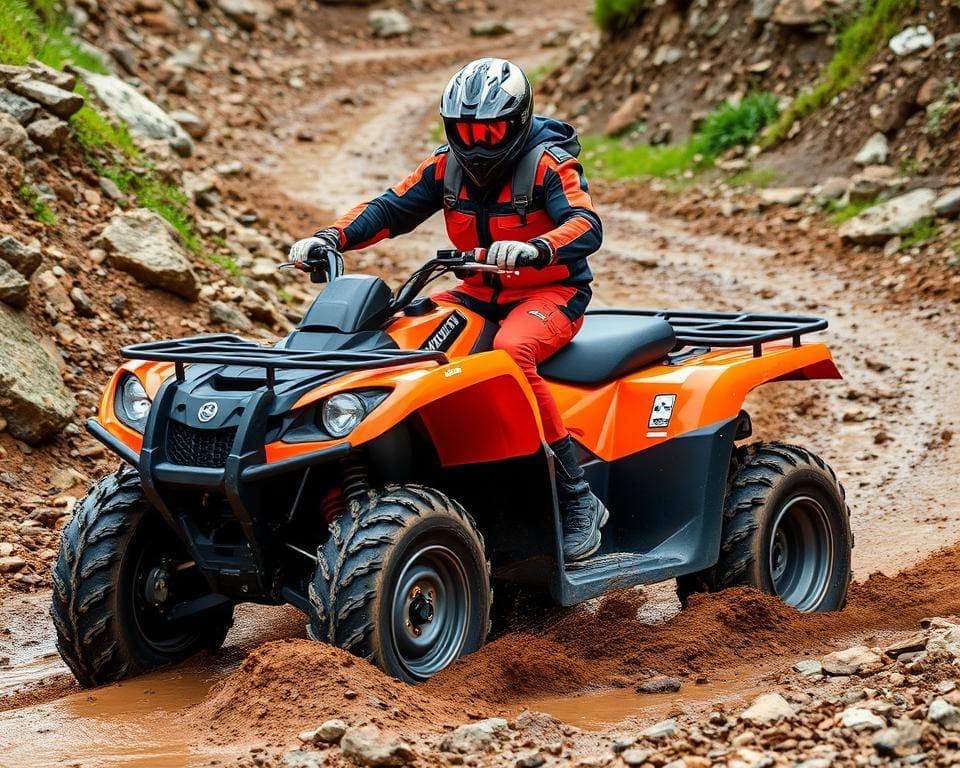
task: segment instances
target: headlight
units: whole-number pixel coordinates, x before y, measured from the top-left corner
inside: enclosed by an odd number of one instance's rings
[[[357,427],[366,415],[366,410],[363,400],[358,395],[350,393],[340,393],[330,397],[324,404],[322,408],[322,418],[323,428],[332,436],[336,438],[345,437]]]
[[[151,401],[139,380],[133,375],[127,375],[119,387],[115,403],[115,410],[118,417],[124,424],[143,433],[151,405]]]

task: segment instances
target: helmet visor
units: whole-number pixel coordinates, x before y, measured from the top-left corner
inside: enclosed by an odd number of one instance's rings
[[[495,148],[502,144],[509,134],[509,125],[507,120],[482,121],[466,120],[458,120],[452,124],[453,131],[448,130],[448,138],[467,150],[480,147]]]

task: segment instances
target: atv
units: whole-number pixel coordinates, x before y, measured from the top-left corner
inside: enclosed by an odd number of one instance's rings
[[[490,351],[497,326],[461,306],[439,304],[418,294],[445,273],[495,269],[470,252],[440,251],[394,293],[379,277],[342,274],[342,259],[330,257],[308,265],[313,281],[327,283],[294,331],[272,346],[229,335],[209,335],[125,346],[126,363],[111,378],[89,430],[125,463],[93,486],[65,528],[53,575],[52,611],[60,654],[83,686],[114,682],[223,644],[237,603],[291,604],[306,613],[310,637],[347,649],[401,680],[420,683],[483,645],[490,627],[493,585],[540,590],[564,607],[630,586],[676,578],[682,603],[692,594],[745,585],[779,597],[802,612],[842,608],[851,576],[852,537],[843,489],[828,464],[803,448],[779,443],[745,444],[753,429],[742,404],[747,393],[764,382],[841,378],[826,345],[800,340],[828,325],[816,317],[660,310],[591,310],[575,340],[541,366],[574,439],[591,487],[611,512],[598,553],[583,562],[564,563],[551,452],[545,444],[536,401],[522,372],[504,351]]]

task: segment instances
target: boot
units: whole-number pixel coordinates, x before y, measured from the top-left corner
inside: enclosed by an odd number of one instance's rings
[[[609,514],[606,508],[592,492],[576,459],[572,439],[568,436],[550,445],[555,457],[555,478],[563,535],[563,551],[565,561],[570,562],[585,559],[598,550],[601,539],[600,528],[607,522]]]

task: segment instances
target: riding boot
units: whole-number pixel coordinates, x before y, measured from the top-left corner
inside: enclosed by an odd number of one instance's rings
[[[602,502],[593,494],[575,455],[572,439],[568,435],[560,440],[550,444],[555,460],[555,478],[558,502],[563,532],[563,551],[565,561],[570,562],[587,558],[599,548],[601,538],[600,529],[607,521],[609,514]]]

